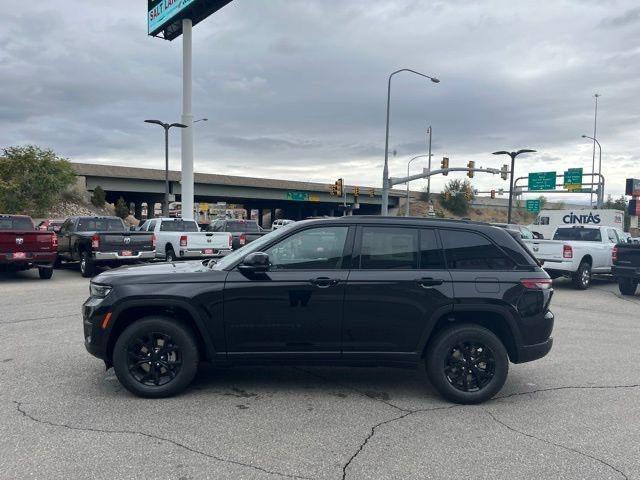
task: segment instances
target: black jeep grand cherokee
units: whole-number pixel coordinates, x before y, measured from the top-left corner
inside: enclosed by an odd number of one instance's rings
[[[121,383],[132,392],[143,397],[164,397],[183,391],[194,378],[199,362],[208,361],[220,365],[281,363],[377,366],[425,365],[432,384],[443,397],[458,403],[479,403],[498,393],[506,379],[510,360],[516,364],[537,359],[549,353],[554,318],[548,307],[552,296],[551,280],[522,243],[501,228],[472,222],[407,218],[350,217],[299,222],[286,229],[279,229],[230,254],[217,263],[170,263],[121,268],[98,275],[91,284],[91,296],[84,305],[84,335],[87,350],[113,367]]]

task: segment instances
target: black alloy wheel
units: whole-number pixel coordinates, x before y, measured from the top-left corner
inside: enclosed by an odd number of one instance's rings
[[[454,323],[437,334],[429,344],[425,358],[427,374],[434,388],[447,400],[462,404],[475,404],[483,402],[491,398],[500,391],[506,380],[508,372],[509,360],[506,349],[499,338],[491,331],[477,324],[458,324]]]
[[[158,398],[172,396],[182,391],[191,383],[197,372],[199,357],[197,342],[191,329],[178,319],[154,316],[141,319],[134,322],[121,333],[115,344],[112,357],[114,370],[121,384],[131,392],[141,397]]]

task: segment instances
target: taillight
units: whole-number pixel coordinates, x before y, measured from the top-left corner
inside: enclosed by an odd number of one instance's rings
[[[231,248],[233,245],[233,239],[231,235],[229,235],[228,239],[229,247]]]
[[[100,245],[100,239],[99,235],[95,234],[94,234],[91,239],[91,248],[95,250],[99,249]]]
[[[546,290],[552,287],[552,279],[522,279],[520,282],[522,286],[528,289],[539,290]]]
[[[612,250],[612,262],[616,262],[618,259],[618,247],[616,246],[614,246]]]
[[[245,245],[246,243],[246,236],[243,234],[241,234],[239,238],[239,244],[241,245]]]
[[[573,251],[571,246],[569,245],[563,245],[563,258],[569,259],[573,258]]]
[[[188,243],[188,237],[185,235],[184,235],[180,237],[180,246],[182,247],[186,247]]]
[[[156,248],[157,240],[157,239],[155,232],[152,236],[152,245],[155,249]]]
[[[53,232],[51,239],[51,244],[53,248],[57,248],[58,244],[58,238],[56,234],[54,233]]]

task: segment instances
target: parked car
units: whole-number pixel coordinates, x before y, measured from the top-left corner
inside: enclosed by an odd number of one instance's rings
[[[333,219],[303,221],[272,232],[214,263],[160,264],[120,269],[102,273],[91,282],[91,295],[83,307],[85,345],[88,351],[114,368],[119,381],[130,391],[142,397],[164,397],[178,393],[192,382],[200,360],[220,364],[302,363],[352,365],[426,366],[432,385],[444,397],[457,403],[478,403],[493,397],[505,383],[510,362],[519,363],[541,358],[551,350],[554,315],[548,310],[553,291],[550,279],[527,249],[503,229],[472,222],[390,217],[351,216]]]
[[[578,289],[586,289],[591,285],[592,274],[611,274],[613,247],[625,238],[625,233],[621,230],[611,227],[596,227],[575,226],[571,227],[560,227],[556,229],[552,240],[534,240],[532,250],[534,255],[540,260],[544,262],[544,268],[553,279],[564,276],[572,279],[574,286]]]
[[[231,235],[223,233],[200,232],[198,225],[194,220],[167,217],[151,219],[144,222],[140,228],[143,231],[154,233],[156,240],[156,256],[171,261],[175,261],[179,259],[194,259],[215,257],[225,255],[231,251]]]
[[[52,231],[58,233],[64,221],[63,219],[45,219],[38,224],[36,228],[37,230]]]
[[[516,224],[498,223],[491,223],[491,225],[506,229],[512,231],[517,232],[522,240],[533,240],[535,237],[532,231],[528,227]]]
[[[53,232],[36,230],[32,219],[28,216],[16,215],[0,215],[0,271],[21,271],[37,267],[40,279],[51,279],[53,272],[53,268],[57,255],[57,235]]]
[[[131,232],[119,217],[101,216],[80,216],[67,218],[62,226],[58,235],[58,261],[79,262],[80,270],[83,277],[92,277],[98,265],[117,266],[155,258],[155,240],[152,233],[144,232]]]
[[[612,264],[613,262],[612,272],[618,284],[621,294],[630,296],[635,295],[640,278],[640,243],[634,242],[631,238],[626,242],[617,244],[613,249],[612,256]]]
[[[256,220],[230,219],[216,219],[209,227],[209,231],[216,232],[227,232],[232,235],[233,249],[235,250],[263,236],[268,232],[262,230]]]
[[[295,221],[294,220],[286,219],[277,219],[272,222],[272,230],[275,230],[282,227],[295,223]]]

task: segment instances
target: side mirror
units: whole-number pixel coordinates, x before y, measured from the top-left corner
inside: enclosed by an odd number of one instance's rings
[[[244,273],[254,273],[265,272],[269,270],[270,263],[268,254],[261,252],[253,252],[246,256],[243,261],[238,267],[239,270]]]

